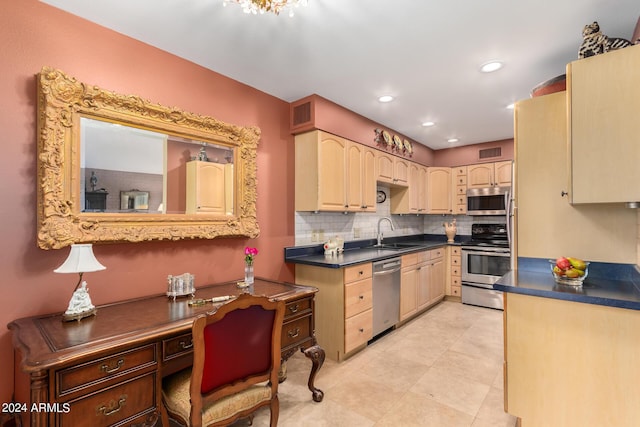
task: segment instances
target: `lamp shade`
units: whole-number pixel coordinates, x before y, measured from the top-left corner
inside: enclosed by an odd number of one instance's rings
[[[106,269],[106,267],[99,263],[95,257],[92,248],[92,244],[72,244],[70,252],[66,260],[61,266],[53,271],[57,273],[79,273],[100,271]]]

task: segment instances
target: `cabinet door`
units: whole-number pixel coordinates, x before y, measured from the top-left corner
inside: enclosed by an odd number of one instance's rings
[[[362,171],[362,184],[363,210],[372,212],[376,212],[376,200],[377,196],[376,179],[376,165],[375,150],[365,147],[363,152]]]
[[[467,188],[476,188],[489,187],[494,186],[494,163],[484,163],[486,164],[469,165],[467,168]]]
[[[350,211],[360,211],[363,205],[363,194],[362,194],[364,186],[363,181],[363,168],[364,146],[356,143],[349,142],[347,146],[347,175],[344,183],[347,192],[346,197],[346,203],[345,207]]]
[[[411,162],[409,165],[409,213],[417,214],[419,211],[420,176],[420,169],[418,164]]]
[[[394,178],[393,182],[399,185],[403,185],[407,186],[409,183],[409,162],[405,160],[400,159],[396,157],[394,160]]]
[[[394,177],[394,156],[380,152],[376,152],[376,180],[382,182],[389,183],[393,183]]]
[[[427,213],[428,207],[428,199],[427,201],[428,193],[428,187],[427,189],[428,181],[428,176],[427,167],[419,165],[418,168],[418,213]]]
[[[494,165],[494,181],[496,186],[510,186],[512,181],[512,161],[504,161],[502,162],[496,162]]]
[[[344,139],[327,134],[323,134],[322,138],[319,143],[319,153],[320,157],[319,166],[319,187],[320,191],[319,200],[319,206],[321,210],[336,210],[341,211],[345,210],[346,200],[346,188],[345,184],[346,176],[346,148],[347,143]]]
[[[441,257],[431,261],[429,272],[429,302],[432,303],[444,298],[446,285],[446,275],[445,258]]]
[[[429,167],[427,170],[427,213],[432,214],[447,214],[451,213],[451,197],[452,193],[451,188],[451,169],[442,167]]]
[[[400,303],[400,320],[404,320],[417,312],[417,271],[415,265],[401,269],[401,280]]]
[[[637,116],[640,109],[640,87],[638,79],[640,67],[640,45],[638,45],[575,61],[567,66],[567,89],[570,103],[569,140],[572,188],[569,193],[572,203],[607,203],[640,201],[640,152],[640,121]]]
[[[426,262],[417,266],[416,277],[417,275],[417,309],[419,310],[425,307],[429,304],[430,300],[430,289],[431,283],[430,272],[431,268],[430,263]]]
[[[225,165],[211,162],[192,161],[187,163],[187,186],[186,195],[187,203],[186,212],[191,214],[196,213],[225,214]]]

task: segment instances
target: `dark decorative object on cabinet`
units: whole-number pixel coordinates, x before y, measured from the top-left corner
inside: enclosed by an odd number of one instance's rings
[[[616,38],[608,37],[601,32],[598,22],[594,21],[593,23],[585,25],[582,33],[583,37],[583,41],[580,46],[578,53],[578,57],[580,59],[600,54],[630,46],[632,43],[628,40],[621,38]]]

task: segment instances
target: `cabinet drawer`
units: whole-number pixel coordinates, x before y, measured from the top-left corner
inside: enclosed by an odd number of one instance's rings
[[[178,357],[193,351],[193,346],[192,337],[191,333],[185,334],[162,340],[162,360],[167,361],[176,357]]]
[[[372,277],[372,263],[367,263],[344,268],[344,284],[359,280]]]
[[[137,348],[68,368],[56,372],[57,398],[86,387],[88,387],[100,382],[104,382],[116,377],[121,377],[126,374],[152,366],[157,364],[156,355],[156,347],[154,343],[143,347]]]
[[[345,318],[347,318],[372,308],[372,279],[365,280],[346,285],[345,286]]]
[[[416,265],[418,261],[418,253],[413,253],[411,254],[403,255],[401,258],[401,267],[404,268],[408,266]]]
[[[453,255],[451,258],[451,265],[454,266],[460,266],[461,264],[461,256],[459,255]]]
[[[368,340],[372,338],[372,323],[373,319],[372,314],[372,310],[368,310],[345,320],[345,353],[348,353],[361,345],[366,344]]]
[[[64,427],[107,427],[141,413],[154,411],[156,407],[156,374],[153,372],[109,388],[95,394],[70,402],[70,410],[66,413],[59,413],[57,425]]]
[[[451,288],[451,292],[452,296],[461,296],[461,288],[460,286],[456,286],[452,285]]]
[[[451,275],[454,276],[461,276],[461,267],[458,265],[454,266],[452,266],[451,271]]]
[[[431,251],[424,251],[416,253],[418,256],[416,264],[421,264],[431,259]]]
[[[466,192],[467,188],[466,186],[456,186],[456,195],[459,196],[466,196]]]
[[[311,310],[311,306],[312,300],[311,298],[305,298],[289,302],[286,304],[284,317],[285,323],[289,317],[290,318],[294,317]]]
[[[457,195],[455,203],[458,206],[463,206],[466,208],[467,203],[467,199],[466,195]]]
[[[443,257],[445,252],[445,248],[436,248],[438,249],[433,249],[429,251],[430,253],[430,259],[433,260]]]
[[[454,172],[457,176],[462,175],[466,175],[467,173],[467,167],[465,166],[461,166],[459,167],[453,168]]]
[[[465,186],[466,186],[467,182],[467,178],[466,175],[457,175],[455,181],[456,179],[456,185]]]
[[[466,205],[457,205],[454,209],[454,213],[457,214],[464,214],[467,212],[467,208]]]
[[[451,283],[452,287],[457,286],[461,286],[461,277],[457,276],[452,276],[451,279]]]
[[[303,342],[311,337],[312,324],[312,317],[310,313],[308,316],[302,317],[287,323],[288,322],[283,323],[281,338],[281,348],[285,349],[290,346]]]
[[[461,254],[461,247],[459,246],[451,246],[451,255],[454,256],[460,256]]]

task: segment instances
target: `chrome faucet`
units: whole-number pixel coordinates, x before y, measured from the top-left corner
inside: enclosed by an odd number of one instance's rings
[[[389,223],[392,231],[394,230],[394,226],[392,221],[391,218],[387,217],[381,217],[378,222],[377,233],[377,246],[381,246],[382,245],[383,235],[381,231],[381,222],[386,219]]]

